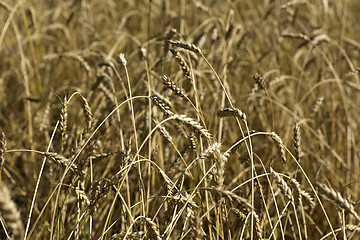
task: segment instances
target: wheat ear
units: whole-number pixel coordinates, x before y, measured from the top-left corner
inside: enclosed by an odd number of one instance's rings
[[[240,109],[236,108],[225,108],[218,110],[217,115],[221,118],[226,117],[230,117],[232,116],[240,119],[244,121],[246,121],[246,114],[241,111]]]
[[[167,43],[172,45],[173,46],[185,49],[193,52],[199,54],[201,53],[201,50],[195,45],[191,43],[178,41],[168,40],[167,39]]]
[[[68,165],[71,161],[65,157],[57,153],[53,152],[42,152],[43,155],[50,159],[54,162],[64,167],[68,167]],[[80,169],[79,169],[75,163],[72,163],[69,170],[74,173],[78,174],[79,175],[83,175],[86,173]]]
[[[301,136],[300,127],[298,123],[295,123],[294,129],[293,131],[294,137],[294,141],[295,157],[297,161],[300,161],[300,159],[303,153],[301,147]]]
[[[181,86],[175,84],[175,82],[174,82],[166,76],[164,75],[163,74],[162,78],[164,85],[165,85],[175,93],[175,95],[177,95],[181,97],[186,97],[184,89],[180,87]]]
[[[320,183],[317,183],[317,185],[321,193],[331,200],[339,207],[349,212],[359,221],[360,221],[360,218],[358,214],[355,210],[353,205],[345,198],[338,192],[336,191],[332,188]]]
[[[15,240],[16,239],[21,239],[24,233],[24,229],[21,220],[20,212],[19,212],[15,203],[11,198],[10,193],[10,192],[4,183],[0,183],[0,214],[4,221],[9,231]]]
[[[286,163],[286,154],[284,145],[282,140],[275,132],[271,132],[270,135],[273,140],[276,144],[280,152],[281,156],[282,163]]]
[[[62,136],[64,136],[67,129],[68,115],[68,101],[66,95],[62,103],[60,117],[60,128]]]
[[[177,120],[197,130],[204,136],[209,139],[213,138],[212,137],[212,136],[208,130],[203,127],[200,123],[193,119],[184,115],[174,114],[173,117]]]
[[[6,140],[5,134],[4,132],[0,130],[1,131],[0,134],[0,182],[1,180],[1,175],[3,167],[5,160],[6,144],[7,143]]]
[[[171,52],[177,61],[181,68],[185,77],[189,80],[191,81],[190,69],[188,65],[184,59],[179,52],[173,49],[170,49]]]
[[[155,95],[154,95],[150,97],[152,99],[156,106],[158,106],[163,113],[168,116],[171,116],[175,114],[170,110],[169,106],[165,103],[164,102],[162,99]]]
[[[91,129],[93,120],[93,115],[89,104],[86,98],[80,94],[83,104],[82,107],[83,105],[83,110],[85,117],[87,125],[87,128],[88,130]]]
[[[293,195],[291,190],[290,188],[284,179],[276,172],[270,167],[270,173],[274,178],[277,185],[283,193],[286,196],[291,200],[293,199]]]
[[[148,231],[148,235],[149,239],[153,239],[162,240],[159,230],[156,224],[155,225],[155,221],[154,223],[151,218],[145,217],[147,218],[144,218],[148,226],[150,227]]]
[[[290,181],[290,185],[292,188],[294,193],[295,194],[293,195],[298,197],[294,200],[300,201],[299,202],[303,200],[301,199],[305,199],[305,200],[310,206],[312,209],[315,205],[315,202],[313,198],[309,193],[302,189],[300,184],[296,179],[292,178]]]

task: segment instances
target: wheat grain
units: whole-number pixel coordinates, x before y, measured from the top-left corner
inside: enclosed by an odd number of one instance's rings
[[[262,234],[262,230],[261,225],[260,218],[256,212],[254,211],[252,211],[252,213],[254,217],[254,231],[253,229],[254,233],[255,239],[261,239],[259,240],[263,239]]]
[[[189,140],[190,146],[192,150],[193,148],[194,152],[197,148],[198,146],[198,141],[196,137],[193,133],[191,133],[188,138]]]
[[[83,201],[86,205],[89,205],[90,203],[90,201],[86,194],[84,190],[79,188],[80,187],[75,187],[75,191],[77,195],[79,200]]]
[[[290,38],[299,39],[303,40],[307,42],[311,41],[311,39],[306,35],[302,33],[299,34],[295,33],[283,33],[279,36],[286,38]]]
[[[100,153],[96,154],[93,156],[91,156],[92,161],[94,162],[99,161],[109,156],[120,153],[118,152],[108,152],[110,153],[105,152],[104,153]]]
[[[346,229],[353,232],[360,232],[360,227],[357,225],[346,225]]]
[[[147,52],[146,48],[142,47],[139,47],[139,56],[140,60],[146,60],[148,54],[147,53]]]
[[[39,125],[39,129],[41,132],[47,130],[49,127],[50,123],[49,114],[50,116],[50,111],[51,109],[50,104],[47,104],[45,108],[43,113],[41,115],[41,121]]]
[[[140,239],[146,234],[142,231],[137,231],[135,232],[131,232],[127,234],[127,238],[125,239],[129,239],[133,240],[138,239]],[[112,235],[111,240],[125,240],[124,238],[126,234],[125,232],[120,232],[122,233],[117,233]]]

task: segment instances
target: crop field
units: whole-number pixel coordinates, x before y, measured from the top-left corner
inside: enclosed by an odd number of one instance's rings
[[[256,0],[252,1],[236,0],[63,0],[0,0],[0,239],[210,239],[297,239],[360,239],[360,0]]]

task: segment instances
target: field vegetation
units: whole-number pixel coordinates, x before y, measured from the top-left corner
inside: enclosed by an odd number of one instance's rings
[[[44,0],[1,0],[0,8],[0,239],[296,239],[360,239],[360,93],[360,5],[358,0],[277,0],[247,1],[235,0],[213,1],[189,0],[66,0],[62,1]]]

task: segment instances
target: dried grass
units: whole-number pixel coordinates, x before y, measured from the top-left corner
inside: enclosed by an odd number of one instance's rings
[[[1,193],[5,214],[1,212],[0,238],[6,238],[6,232],[14,238],[39,239],[210,239],[321,239],[332,238],[356,239],[360,221],[358,204],[350,200],[360,198],[359,178],[360,172],[359,97],[360,81],[358,59],[360,29],[354,27],[359,22],[357,1],[307,1],[297,0],[279,3],[275,1],[234,1],[209,3],[205,1],[146,1],[144,5],[132,1],[83,1],[41,2],[36,1],[0,1],[0,87],[0,164],[1,174],[0,185],[17,191]],[[343,187],[344,191],[338,191],[329,186]],[[38,153],[44,158],[42,165]]]

